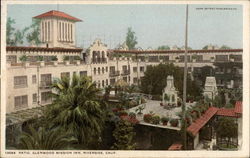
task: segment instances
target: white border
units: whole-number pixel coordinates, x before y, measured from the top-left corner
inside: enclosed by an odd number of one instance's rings
[[[1,3],[1,61],[1,128],[1,157],[248,157],[249,155],[249,97],[249,52],[249,34],[250,36],[249,28],[250,24],[249,23],[249,1],[51,1],[38,1],[34,0],[32,1],[10,0],[2,0]],[[74,155],[60,154],[56,155],[30,154],[25,154],[5,155],[5,113],[6,109],[4,105],[6,105],[6,100],[2,98],[6,98],[6,66],[6,56],[5,58],[6,50],[5,40],[6,32],[5,34],[7,8],[7,4],[188,4],[239,4],[243,5],[243,70],[243,132],[243,141],[242,150],[238,151],[173,151],[115,151],[115,155],[103,154],[90,154]],[[18,153],[18,149],[14,151]],[[94,150],[89,151],[94,153]],[[33,151],[28,151],[31,153]],[[106,151],[101,151],[104,153]]]

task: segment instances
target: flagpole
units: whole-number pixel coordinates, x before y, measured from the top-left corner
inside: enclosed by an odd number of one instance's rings
[[[186,6],[186,18],[185,35],[185,49],[184,64],[185,64],[184,67],[184,73],[183,90],[183,109],[182,107],[183,115],[183,120],[182,122],[184,123],[183,136],[184,146],[184,150],[188,149],[187,148],[187,135],[186,130],[187,126],[186,119],[186,97],[187,81],[187,60],[188,44],[188,3]]]

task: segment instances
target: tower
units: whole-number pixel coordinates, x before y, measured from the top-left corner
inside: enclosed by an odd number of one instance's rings
[[[34,18],[39,19],[41,20],[40,25],[40,39],[42,43],[42,46],[49,47],[65,47],[72,48],[76,47],[75,26],[75,22],[80,22],[81,20],[77,18],[71,16],[63,12],[53,10],[48,12],[47,12],[34,17]]]
[[[177,92],[174,86],[174,80],[173,76],[167,76],[167,84],[163,91],[162,100],[164,104],[174,104],[176,107],[177,103]]]

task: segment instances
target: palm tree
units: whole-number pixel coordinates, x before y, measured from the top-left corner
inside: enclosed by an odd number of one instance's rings
[[[80,77],[74,74],[72,80],[66,77],[61,79],[55,80],[52,85],[53,89],[57,92],[52,93],[53,101],[52,105],[48,107],[47,114],[47,118],[52,122],[52,126],[61,126],[67,131],[74,134],[78,140],[79,144],[84,145],[88,144],[92,138],[99,138],[101,130],[103,123],[103,111],[99,100],[96,94],[101,91],[96,88],[96,84],[91,82],[91,78],[84,76]]]
[[[69,145],[74,143],[78,141],[73,137],[73,136],[66,133],[62,130],[59,128],[58,128],[47,130],[43,127],[40,127],[37,132],[33,127],[29,126],[29,132],[23,132],[20,138],[20,142],[19,147],[21,149],[25,149],[32,150],[30,149],[37,150],[54,150],[65,149],[69,149]]]

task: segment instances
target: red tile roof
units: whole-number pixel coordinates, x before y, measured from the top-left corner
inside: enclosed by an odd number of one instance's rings
[[[238,101],[235,103],[235,107],[234,112],[238,114],[242,114],[242,101]]]
[[[210,107],[203,115],[190,125],[187,129],[188,132],[194,136],[198,133],[201,128],[214,116],[218,110],[218,108],[214,107]]]
[[[116,53],[128,53],[137,54],[154,53],[183,53],[186,51],[184,50],[109,50],[109,52]],[[214,53],[223,52],[221,53],[229,52],[242,53],[243,51],[243,49],[231,49],[223,50],[219,49],[211,50],[204,50],[200,49],[202,50],[188,50],[188,53]]]
[[[236,117],[234,110],[234,108],[227,109],[223,108],[220,108],[220,110],[219,108],[216,114],[216,115],[223,116],[232,117]]]
[[[34,17],[34,18],[38,18],[53,17],[58,17],[74,21],[83,21],[79,19],[69,15],[63,12],[53,10],[48,12],[47,12]]]
[[[180,143],[174,143],[167,149],[170,150],[181,150],[183,145]]]
[[[56,52],[80,52],[78,53],[82,52],[83,49],[81,48],[63,48],[57,47],[51,48],[47,47],[49,48],[45,47],[33,47],[17,46],[7,46],[6,49],[6,51],[41,51]]]

